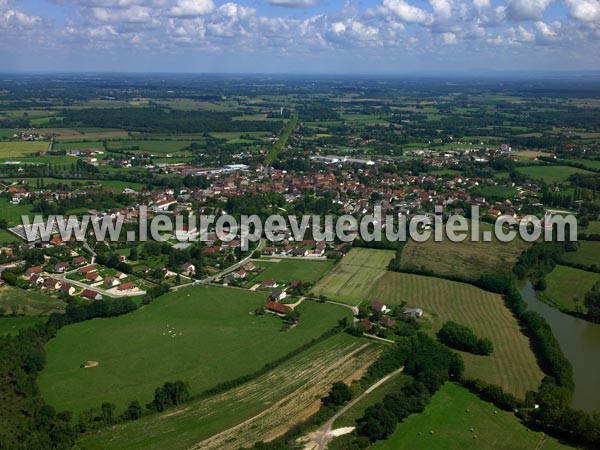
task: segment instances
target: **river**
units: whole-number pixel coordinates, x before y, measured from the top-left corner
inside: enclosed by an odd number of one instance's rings
[[[600,324],[594,324],[578,318],[562,313],[557,309],[549,306],[538,299],[531,283],[527,282],[521,289],[521,293],[529,308],[539,313],[549,324],[565,355],[572,364],[574,372],[575,388],[572,407],[589,411],[596,410],[600,411]]]

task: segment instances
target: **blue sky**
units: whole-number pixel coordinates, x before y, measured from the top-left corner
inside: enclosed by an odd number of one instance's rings
[[[90,71],[344,73],[467,73],[471,71],[538,70],[600,70],[600,0],[241,0],[233,1],[211,0],[0,0],[0,71]]]

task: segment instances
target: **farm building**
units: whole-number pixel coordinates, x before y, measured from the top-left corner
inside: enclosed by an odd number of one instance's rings
[[[290,312],[291,308],[283,304],[282,304],[272,300],[267,303],[266,308],[268,310],[274,312],[278,314],[286,314],[289,310]]]
[[[81,292],[80,296],[83,298],[91,300],[100,300],[102,299],[102,295],[100,293],[93,291],[89,289],[86,289]]]
[[[389,311],[385,304],[382,303],[377,301],[372,301],[370,304],[369,308],[373,311],[381,313],[385,313]]]
[[[407,309],[403,311],[403,314],[406,315],[414,317],[421,317],[423,314],[423,310],[420,308],[410,308],[412,309]]]
[[[261,283],[261,287],[265,287],[274,288],[278,286],[277,282],[275,280],[271,279],[264,279]]]
[[[381,325],[388,328],[392,328],[396,326],[396,322],[391,318],[387,316],[385,316],[381,318],[379,322],[380,324]]]

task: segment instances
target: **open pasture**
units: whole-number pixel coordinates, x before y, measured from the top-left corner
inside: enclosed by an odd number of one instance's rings
[[[418,307],[423,309],[425,314],[423,318],[424,326],[433,333],[437,332],[446,321],[452,320],[469,327],[479,336],[489,338],[494,346],[494,352],[489,356],[481,356],[460,352],[465,362],[467,376],[482,379],[501,386],[507,391],[520,397],[524,397],[526,390],[536,390],[542,378],[543,374],[530,347],[529,339],[521,333],[520,328],[515,318],[505,305],[501,296],[480,289],[471,285],[425,276],[388,272],[376,282],[372,290],[367,296],[368,300],[379,300],[388,306],[406,303],[407,307]]]
[[[0,144],[0,158],[17,158],[31,155],[39,151],[46,151],[50,141],[2,141]]]
[[[395,251],[354,248],[339,261],[330,272],[323,276],[311,292],[314,296],[324,296],[328,299],[355,305],[361,302],[369,293],[379,278],[385,274],[388,264],[395,255]]]
[[[491,403],[485,402],[460,385],[453,383],[446,383],[432,398],[429,404],[422,413],[409,416],[406,420],[398,425],[394,434],[387,440],[377,442],[371,449],[376,450],[418,449],[429,450],[464,450],[486,448],[500,450],[532,450],[537,449],[554,450],[571,448],[542,433],[527,429],[512,413],[500,410]]]
[[[235,448],[277,436],[315,411],[320,397],[326,393],[332,382],[352,376],[366,363],[372,362],[378,353],[378,345],[368,344],[344,334],[332,337],[299,354],[267,373],[243,385],[213,396],[191,401],[175,409],[116,426],[116,429],[107,429],[83,437],[78,444],[81,449],[152,449],[171,450],[188,449],[196,444],[203,448]],[[243,422],[244,426],[230,428]]]
[[[278,262],[265,264],[268,268],[250,280],[252,283],[259,282],[265,279],[273,279],[281,283],[288,284],[294,281],[300,281],[304,283],[314,283],[332,268],[335,263],[331,260],[314,260],[283,258]],[[261,265],[261,261],[256,259],[255,264]]]
[[[444,239],[440,242],[435,242],[433,237],[425,242],[417,242],[410,240],[404,247],[401,258],[401,264],[403,269],[413,268],[428,271],[437,275],[444,275],[457,276],[469,280],[474,280],[486,273],[510,272],[512,266],[516,261],[519,255],[526,249],[529,244],[519,239],[506,243],[497,240],[493,233],[493,225],[480,221],[480,235],[485,232],[492,232],[492,238],[491,242],[485,242],[481,239],[477,241],[472,241],[469,234],[463,242],[452,242],[444,234]]]
[[[7,285],[0,288],[0,307],[4,309],[4,314],[14,314],[30,316],[49,315],[54,312],[63,312],[65,307],[65,303],[55,298],[33,291],[28,291]]]
[[[120,317],[87,321],[63,328],[47,347],[47,363],[39,379],[40,387],[47,401],[59,410],[67,409],[77,412],[109,400],[122,409],[130,400],[138,399],[143,405],[151,399],[155,388],[167,381],[182,380],[189,383],[192,394],[198,394],[218,384],[253,372],[299,347],[337,324],[337,320],[348,315],[346,309],[333,305],[305,302],[298,308],[301,315],[300,323],[290,331],[282,331],[282,320],[272,315],[255,316],[251,313],[266,302],[266,294],[215,287],[195,287],[180,290],[161,297],[137,311]],[[99,361],[99,366],[92,369],[81,369],[80,365],[88,360]]]
[[[548,183],[563,183],[567,180],[569,176],[575,173],[589,174],[593,174],[593,172],[568,166],[543,165],[545,166],[536,166],[518,167],[516,170],[534,180],[543,180]]]
[[[567,262],[584,265],[590,267],[596,264],[596,267],[600,267],[600,242],[596,241],[579,241],[579,249],[575,252],[568,252],[563,255],[563,260]]]
[[[595,273],[560,265],[557,265],[552,272],[545,277],[547,284],[547,289],[541,293],[540,298],[548,303],[563,309],[574,311],[585,311],[584,298],[586,293],[590,291],[595,284],[600,280],[600,274]]]

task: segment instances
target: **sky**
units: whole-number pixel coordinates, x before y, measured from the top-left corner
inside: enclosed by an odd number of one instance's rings
[[[140,72],[398,74],[492,73],[504,71],[600,70],[600,0],[199,0],[0,0],[0,72],[40,71],[45,72]]]

